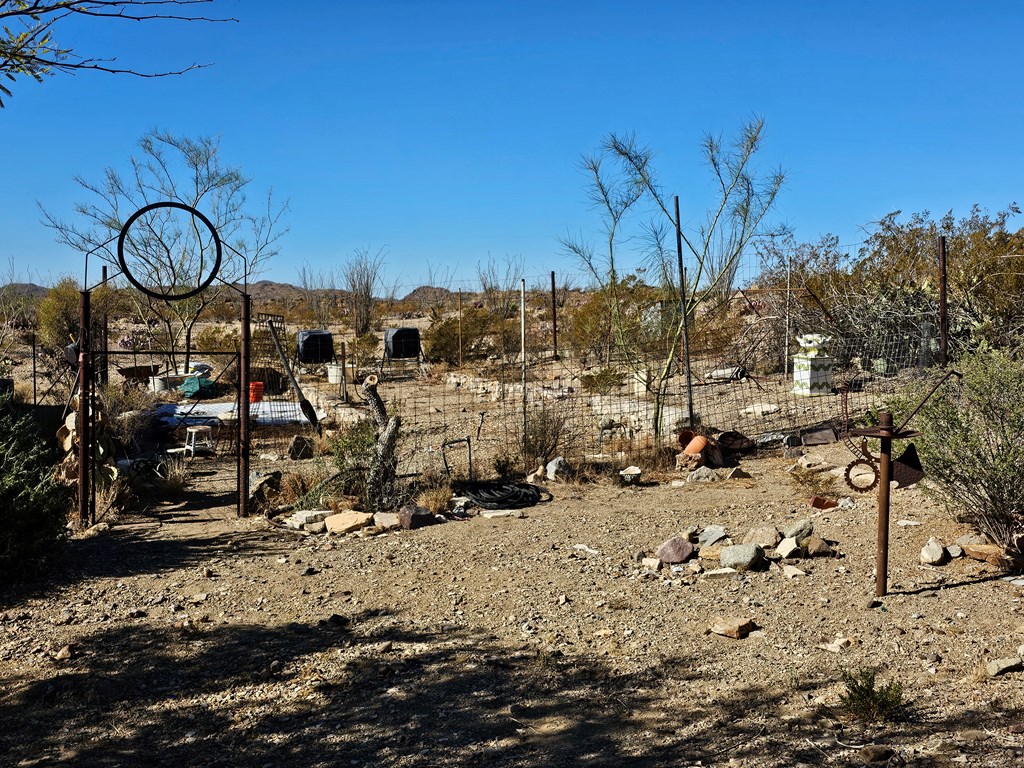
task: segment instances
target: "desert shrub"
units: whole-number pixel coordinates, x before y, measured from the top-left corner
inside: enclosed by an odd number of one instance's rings
[[[569,451],[576,445],[568,411],[560,401],[545,402],[526,411],[525,431],[522,437],[523,452],[529,467],[534,467],[539,464],[545,464],[559,454]]]
[[[349,353],[358,368],[369,368],[376,367],[380,360],[378,349],[380,338],[372,333],[366,333],[359,336],[349,344]]]
[[[50,453],[31,419],[17,416],[6,399],[0,402],[0,478],[0,579],[5,581],[37,572],[43,569],[65,535],[66,517],[71,499],[71,487],[54,482],[53,465],[58,458]]]
[[[839,696],[843,707],[852,715],[858,719],[868,722],[895,720],[906,714],[907,708],[903,687],[897,680],[880,687],[876,685],[876,672],[872,669],[863,669],[855,673],[843,672],[843,679],[847,690]]]
[[[342,475],[338,478],[340,491],[347,495],[364,496],[366,477],[376,442],[376,429],[372,420],[365,420],[340,430],[330,443],[335,464]]]
[[[586,391],[602,395],[608,395],[623,385],[626,379],[626,374],[611,367],[604,367],[591,374],[584,374],[580,377],[582,386]]]
[[[510,479],[520,477],[522,474],[519,468],[517,460],[506,453],[503,452],[494,457],[493,464],[494,471],[500,479]]]
[[[611,315],[607,298],[603,293],[596,292],[587,295],[582,303],[567,309],[560,325],[560,339],[565,347],[570,350],[577,359],[584,363],[592,358],[603,362],[606,358],[611,336]]]
[[[1001,352],[991,351],[964,356],[958,368],[964,376],[961,380],[951,379],[930,398],[910,425],[924,433],[916,443],[923,466],[956,518],[975,527],[1009,550],[1020,553],[1024,550],[1024,484],[1020,480],[1021,468],[1024,464],[1024,389],[1024,365]],[[905,412],[927,392],[927,383],[923,382],[892,405],[895,412]]]
[[[172,497],[180,496],[188,487],[191,481],[191,473],[188,465],[184,459],[180,457],[176,457],[167,460],[165,467],[165,474],[162,485],[165,492]]]
[[[457,366],[460,360],[459,349],[459,321],[457,316],[436,317],[424,335],[424,354],[427,360],[434,363],[442,362]],[[464,361],[482,359],[494,353],[495,348],[490,335],[491,317],[486,309],[475,307],[470,307],[463,310],[462,325],[462,357]]]
[[[126,447],[133,445],[144,433],[156,426],[157,421],[152,409],[159,401],[159,397],[148,389],[115,385],[108,385],[99,387],[99,396],[104,409],[108,416],[107,433],[110,437]]]
[[[240,336],[238,327],[229,327],[217,325],[211,325],[203,328],[196,333],[192,339],[194,348],[201,353],[208,352],[238,351],[240,347]]]

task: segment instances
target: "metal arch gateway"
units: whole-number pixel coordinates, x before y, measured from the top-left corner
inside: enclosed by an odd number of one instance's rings
[[[223,256],[222,243],[216,228],[209,218],[195,208],[186,204],[174,201],[163,201],[144,206],[135,212],[123,225],[118,236],[117,249],[118,264],[125,278],[136,288],[149,297],[171,301],[188,299],[200,293],[212,284],[219,274]],[[155,291],[150,287],[144,285],[132,274],[127,265],[124,250],[124,245],[131,227],[140,217],[153,210],[162,208],[176,209],[184,211],[203,222],[212,235],[216,253],[213,267],[209,276],[200,282],[197,287],[189,291],[178,294]]]

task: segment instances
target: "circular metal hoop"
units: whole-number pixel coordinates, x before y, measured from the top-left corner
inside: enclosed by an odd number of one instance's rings
[[[865,459],[856,459],[847,465],[844,474],[844,480],[849,487],[856,492],[865,493],[874,489],[879,484],[879,469],[875,464]],[[866,485],[856,485],[852,479],[853,469],[859,466],[865,466],[872,471],[872,480]]]
[[[222,261],[222,244],[215,226],[204,214],[192,207],[182,203],[171,201],[152,203],[138,210],[123,224],[118,238],[117,249],[118,264],[126,279],[136,288],[149,297],[171,301],[187,299],[197,295],[208,287],[218,275]],[[161,208],[171,208],[185,211],[202,221],[212,234],[216,252],[213,268],[209,276],[195,288],[189,291],[177,294],[160,292],[144,285],[132,274],[127,265],[124,253],[124,245],[129,229],[136,220],[150,211]]]

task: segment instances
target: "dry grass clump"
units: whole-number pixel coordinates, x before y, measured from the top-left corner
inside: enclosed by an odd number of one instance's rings
[[[165,475],[163,485],[166,492],[173,496],[181,495],[189,486],[191,482],[191,472],[185,460],[180,457],[176,457],[167,460],[165,464]]]
[[[829,472],[812,469],[807,469],[798,467],[790,472],[790,476],[801,490],[812,495],[831,496],[836,495],[836,477]]]
[[[414,502],[415,504],[428,510],[433,514],[440,514],[448,511],[448,504],[452,497],[452,491],[451,487],[448,483],[444,483],[426,488],[420,491],[416,496]]]

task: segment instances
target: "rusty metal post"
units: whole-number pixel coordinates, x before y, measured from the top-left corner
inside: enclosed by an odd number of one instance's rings
[[[79,398],[77,422],[77,428],[79,444],[78,457],[79,461],[78,474],[78,500],[79,522],[83,527],[89,525],[90,515],[91,437],[89,407],[90,403],[89,388],[90,377],[89,364],[90,293],[86,290],[80,292],[80,328],[78,365],[79,369]]]
[[[458,292],[458,362],[460,370],[463,364],[463,346],[462,323],[463,312],[462,295],[461,287]]]
[[[678,196],[674,197],[677,253],[680,287],[680,307],[682,327],[684,366],[685,380],[687,391],[687,404],[688,422],[687,427],[692,430],[695,426],[691,362],[689,342],[688,316],[686,294],[686,271],[683,264],[681,223]]]
[[[251,338],[251,296],[245,292],[242,296],[239,367],[238,443],[238,517],[248,517],[250,466],[250,397],[249,393]]]
[[[32,350],[32,377],[33,399],[33,404],[34,406],[38,405],[37,390],[37,343],[35,330],[33,330],[31,338]]]
[[[551,296],[552,318],[553,340],[553,359],[557,361],[560,359],[558,352],[557,308],[556,286],[555,275],[555,271],[551,271]]]
[[[880,445],[877,535],[876,568],[876,596],[885,596],[887,592],[887,571],[889,548],[890,486],[891,472],[891,460],[893,425],[893,416],[891,412],[879,412],[879,435]]]
[[[105,386],[109,383],[109,319],[108,310],[110,302],[109,297],[105,291],[102,321],[102,337],[100,341],[100,350],[103,356],[102,365],[98,368],[99,381]],[[101,269],[102,279],[102,284],[104,288],[108,288],[108,268],[105,264]]]
[[[939,300],[940,365],[945,368],[948,362],[948,341],[949,335],[947,293],[947,274],[946,241],[945,236],[938,236]]]
[[[343,402],[348,403],[347,378],[346,342],[342,341],[340,343],[340,363],[342,375],[340,389],[340,394]]]

